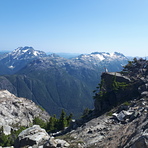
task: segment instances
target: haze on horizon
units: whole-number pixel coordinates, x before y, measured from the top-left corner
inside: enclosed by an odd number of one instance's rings
[[[3,1],[0,1],[0,21],[1,19],[0,28],[0,51],[5,50],[13,50],[18,47],[25,46],[32,46],[35,50],[41,50],[47,52],[52,52],[56,53],[60,52],[71,53],[89,53],[98,51],[99,52],[107,52],[111,53],[116,51],[122,53],[127,56],[148,56],[147,52],[148,50],[148,18],[147,20],[148,12],[148,1],[146,0],[92,0],[46,0],[42,1],[38,0],[7,0]]]

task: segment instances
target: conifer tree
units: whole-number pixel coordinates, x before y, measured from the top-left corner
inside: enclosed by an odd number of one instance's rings
[[[59,128],[58,126],[59,130],[65,130],[63,129],[67,126],[66,113],[63,111],[65,110],[62,110],[59,121]]]
[[[50,130],[52,132],[57,130],[57,126],[58,118],[57,120],[56,115],[54,115],[54,116],[50,118],[49,122],[47,124],[47,129],[45,129],[49,132]]]
[[[71,112],[70,115],[66,117],[67,122],[67,126],[69,126],[72,119],[73,114]]]

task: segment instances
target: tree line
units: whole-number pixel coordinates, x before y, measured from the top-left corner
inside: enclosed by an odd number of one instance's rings
[[[68,115],[67,116],[64,110],[63,111],[62,109],[61,114],[59,118],[56,117],[56,115],[50,117],[50,118],[48,122],[44,122],[43,120],[38,117],[35,117],[34,121],[33,119],[33,124],[41,125],[39,126],[42,128],[43,128],[48,132],[54,132],[62,130],[66,129],[64,128],[69,126],[72,119],[72,115],[73,117],[72,113]]]

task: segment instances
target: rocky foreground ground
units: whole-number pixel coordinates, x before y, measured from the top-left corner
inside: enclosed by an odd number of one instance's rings
[[[2,137],[4,138],[0,137],[0,143],[4,144],[5,140],[4,137],[11,135],[13,131],[17,131],[20,127],[28,127],[28,128],[22,131],[18,136],[16,140],[12,146],[6,148],[40,148],[47,147],[45,148],[58,147],[68,147],[69,145],[66,141],[58,139],[54,139],[54,137],[50,136],[47,132],[38,125],[33,125],[33,121],[35,117],[38,117],[44,121],[49,121],[50,117],[48,113],[44,111],[41,107],[37,106],[33,101],[23,98],[21,98],[17,97],[6,90],[1,90],[0,93],[0,136],[4,136]],[[1,146],[0,144],[0,148],[2,148]]]
[[[122,105],[118,108],[114,109],[107,113],[99,117],[97,117],[83,124],[82,126],[78,127],[74,130],[73,130],[69,133],[61,137],[62,139],[62,137],[70,143],[71,143],[71,147],[75,147],[82,148],[88,147],[93,148],[91,147],[98,148],[147,148],[148,146],[148,99],[144,98],[139,99],[141,100],[135,100],[130,102],[130,105]]]

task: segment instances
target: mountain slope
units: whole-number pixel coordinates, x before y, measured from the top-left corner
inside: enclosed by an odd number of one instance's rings
[[[112,55],[104,53],[94,53],[89,55],[82,55],[76,58],[72,59],[66,59],[56,56],[41,57],[31,62],[14,75],[1,77],[0,86],[1,89],[6,89],[20,97],[25,97],[32,100],[47,110],[51,114],[55,114],[59,115],[61,109],[65,109],[66,113],[74,113],[74,115],[78,116],[82,113],[85,108],[93,108],[93,101],[92,97],[93,95],[93,91],[97,85],[100,80],[100,76],[103,71],[105,66],[109,71],[113,69],[117,71],[123,67],[121,65],[126,63],[127,61],[126,57],[118,53],[115,53]],[[102,55],[104,59],[99,60]],[[5,85],[2,83],[5,82]]]
[[[56,60],[49,57],[44,59],[33,61],[35,62],[31,63],[21,71],[20,71],[19,75],[9,76],[5,76],[8,82],[8,83],[15,87],[10,89],[19,96],[27,97],[28,98],[39,104],[46,109],[49,113],[54,114],[58,114],[60,113],[62,108],[64,108],[68,113],[71,112],[77,114],[82,112],[84,108],[88,107],[92,108],[93,104],[93,101],[91,97],[92,95],[93,84],[89,84],[95,82],[91,82],[92,78],[97,79],[97,74],[95,74],[95,70],[93,73],[92,69],[82,67],[82,70],[79,66],[79,71],[78,69],[74,69],[72,70],[76,73],[80,73],[78,79],[75,75],[73,76],[70,74],[65,70],[65,66],[63,67],[59,60],[59,58]],[[87,80],[87,75],[84,75],[85,73],[89,75],[88,81],[85,82],[86,78]]]

